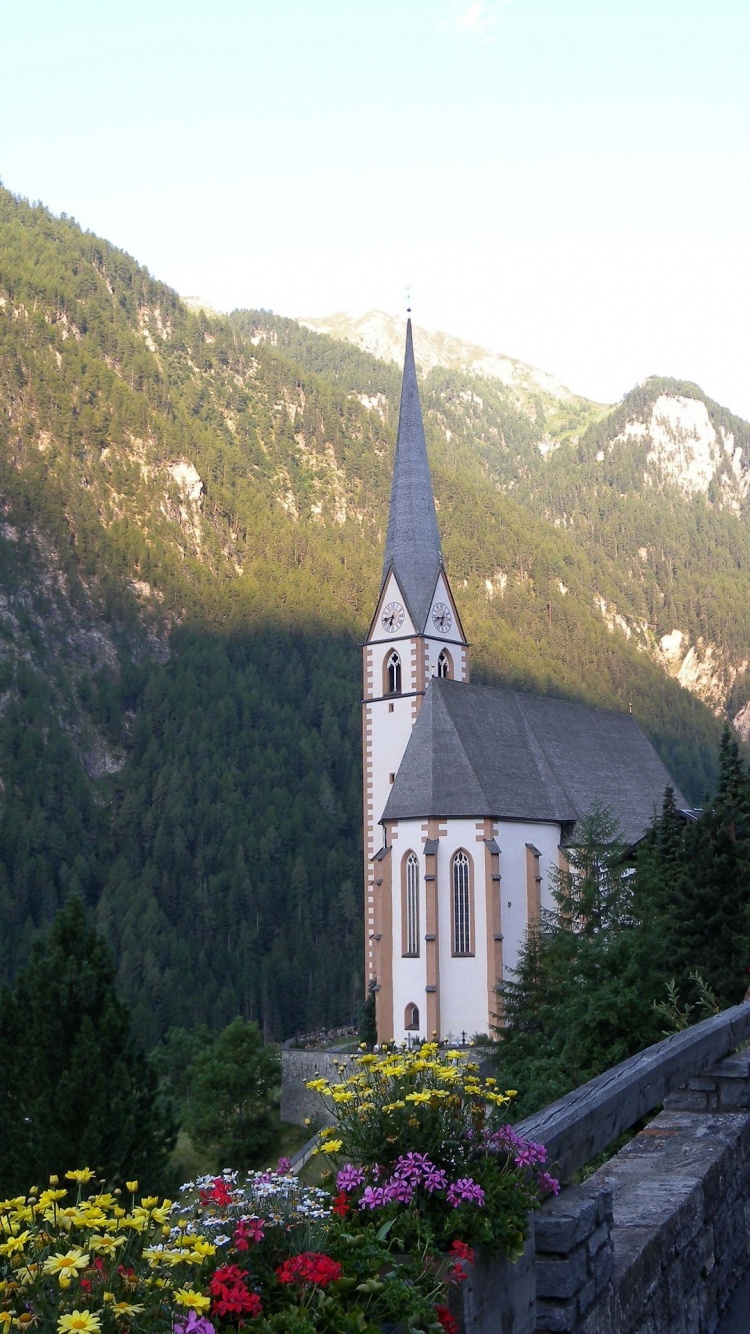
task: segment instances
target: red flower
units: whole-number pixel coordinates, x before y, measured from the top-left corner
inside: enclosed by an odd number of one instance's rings
[[[211,1190],[200,1190],[200,1201],[204,1206],[210,1203],[216,1203],[222,1206],[226,1206],[232,1202],[232,1195],[229,1187],[222,1177],[215,1177]]]
[[[232,1236],[236,1250],[249,1250],[249,1239],[258,1244],[264,1237],[264,1230],[265,1220],[254,1218],[249,1219],[240,1219]]]
[[[434,1309],[437,1318],[444,1331],[448,1334],[459,1334],[459,1326],[457,1321],[450,1311],[449,1308],[443,1305],[436,1305]]]
[[[235,1265],[225,1265],[216,1270],[209,1283],[209,1288],[214,1299],[211,1310],[218,1315],[248,1314],[254,1317],[261,1313],[261,1303],[258,1294],[248,1291],[245,1282],[248,1273]]]
[[[342,1265],[322,1253],[307,1252],[288,1259],[275,1270],[277,1277],[280,1283],[310,1283],[323,1287],[339,1278],[342,1272]]]
[[[332,1208],[333,1213],[342,1217],[345,1217],[349,1211],[349,1206],[347,1202],[347,1196],[346,1192],[342,1191],[335,1198]]]
[[[473,1263],[475,1257],[473,1249],[466,1243],[460,1239],[456,1239],[451,1243],[450,1254],[458,1259],[464,1260],[468,1263]]]

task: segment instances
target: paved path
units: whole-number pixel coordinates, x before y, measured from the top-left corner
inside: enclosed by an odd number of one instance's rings
[[[715,1334],[750,1334],[750,1271],[740,1284],[728,1309],[723,1316]]]

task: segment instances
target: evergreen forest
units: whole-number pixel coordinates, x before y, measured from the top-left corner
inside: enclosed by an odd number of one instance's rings
[[[153,1046],[169,1027],[223,1029],[239,1014],[272,1040],[355,1019],[362,1001],[360,651],[378,593],[400,386],[400,367],[266,311],[237,311],[222,317],[191,309],[125,252],[45,209],[0,190],[0,983],[11,982],[62,905],[77,894],[114,953],[118,991],[145,1046]],[[649,445],[624,429],[666,392],[697,399],[747,462],[750,428],[689,385],[650,379],[611,411],[572,396],[564,401],[437,365],[422,380],[423,405],[444,553],[473,651],[473,679],[633,711],[689,800],[699,806],[715,787],[722,716],[737,715],[750,698],[750,540],[745,503],[726,504],[726,488],[689,498],[668,481],[644,483]],[[677,627],[697,647],[710,645],[719,703],[711,707],[667,672],[655,646]]]

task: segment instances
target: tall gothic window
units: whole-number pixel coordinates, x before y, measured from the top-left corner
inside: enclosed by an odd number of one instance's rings
[[[437,676],[440,678],[452,678],[452,664],[450,656],[446,650],[442,650],[438,658],[437,667]]]
[[[406,858],[404,884],[404,954],[412,956],[418,956],[420,952],[419,935],[419,863],[416,855],[411,851]]]
[[[471,951],[471,881],[469,856],[462,850],[458,850],[453,859],[452,867],[453,955],[469,955]]]
[[[419,1009],[416,1004],[410,1003],[405,1007],[404,1026],[407,1030],[418,1030],[420,1021]]]
[[[393,694],[401,693],[401,661],[398,653],[394,650],[387,659],[386,665],[387,689],[386,693]]]

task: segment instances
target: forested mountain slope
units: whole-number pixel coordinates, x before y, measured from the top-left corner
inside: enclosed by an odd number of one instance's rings
[[[9,978],[72,885],[83,891],[117,953],[120,987],[148,1041],[170,1023],[226,1023],[237,1011],[260,1020],[270,1037],[351,1016],[361,996],[359,651],[377,593],[399,390],[399,367],[264,312],[239,312],[222,319],[191,311],[126,254],[63,219],[0,191],[0,975]],[[665,671],[659,638],[677,631],[711,646],[736,709],[745,703],[739,602],[748,603],[745,500],[741,485],[686,496],[670,481],[628,487],[649,447],[628,432],[628,403],[606,415],[597,407],[436,364],[424,380],[424,405],[445,554],[474,651],[475,677],[632,708],[693,800],[711,783],[719,723],[712,712]],[[744,450],[747,426],[729,423]]]

